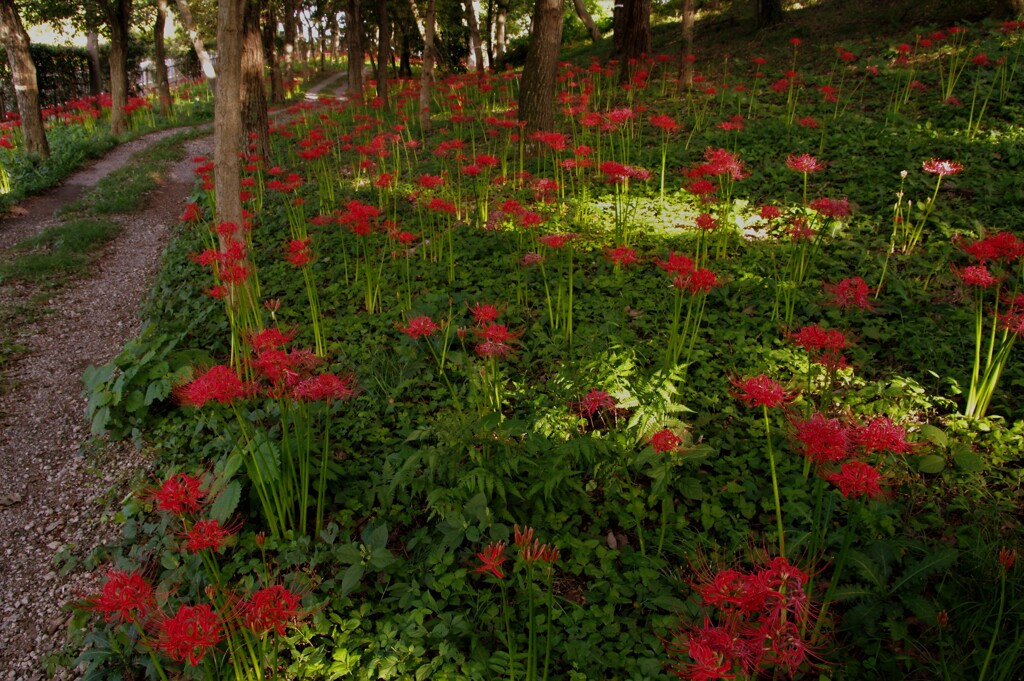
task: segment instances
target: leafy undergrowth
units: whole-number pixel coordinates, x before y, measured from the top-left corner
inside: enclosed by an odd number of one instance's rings
[[[121,669],[190,677],[561,679],[769,678],[1017,678],[1021,673],[1021,579],[1014,560],[1020,538],[1021,368],[1013,347],[1022,325],[1021,277],[1020,24],[917,31],[878,52],[845,42],[821,70],[803,64],[804,41],[786,40],[783,59],[704,68],[680,95],[673,64],[657,58],[636,65],[631,88],[619,87],[614,64],[562,67],[557,130],[522,138],[509,106],[517,93],[515,76],[453,77],[438,85],[434,133],[419,135],[415,83],[394,83],[389,102],[300,104],[273,133],[274,161],[249,158],[243,192],[252,223],[241,233],[211,223],[206,193],[199,193],[147,307],[150,329],[113,362],[86,373],[94,429],[150,442],[161,473],[118,512],[125,534],[102,592],[83,601],[72,631],[95,678]],[[218,252],[217,236],[237,240]]]

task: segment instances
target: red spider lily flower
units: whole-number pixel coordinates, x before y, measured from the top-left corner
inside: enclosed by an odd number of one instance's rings
[[[1000,328],[1004,329],[1010,333],[1019,336],[1024,335],[1024,308],[1017,307],[1004,314],[999,314],[999,324]]]
[[[707,293],[713,288],[719,284],[718,276],[712,271],[705,268],[700,268],[687,273],[683,273],[674,277],[672,283],[675,288],[685,290],[691,295],[696,295],[700,293]]]
[[[253,386],[241,380],[232,368],[224,365],[216,365],[198,375],[189,382],[175,390],[175,396],[180,403],[196,408],[201,408],[211,401],[215,401],[221,404],[229,404],[238,399],[244,399],[253,393]]]
[[[1015,235],[1009,232],[1000,232],[991,236],[961,245],[962,249],[967,253],[983,264],[991,260],[1000,260],[1008,263],[1013,262],[1024,256],[1024,242]]]
[[[696,226],[703,231],[711,231],[717,228],[719,225],[716,219],[711,215],[707,213],[702,213],[695,219]]]
[[[414,340],[417,340],[422,337],[428,337],[439,331],[441,327],[431,320],[429,316],[423,315],[410,319],[407,327],[400,330]]]
[[[297,383],[292,390],[292,397],[299,401],[333,401],[350,399],[359,393],[353,377],[346,377],[325,373],[308,378]]]
[[[528,545],[534,541],[534,529],[526,526],[521,531],[517,523],[514,527],[514,545],[518,548],[523,548],[523,546]]]
[[[649,444],[656,453],[666,453],[674,451],[682,444],[682,439],[678,436],[669,428],[665,428],[651,436]]]
[[[317,357],[307,349],[299,349],[288,352],[280,349],[268,349],[259,353],[254,359],[252,363],[258,373],[276,388],[273,395],[280,396],[282,386],[293,385],[320,363],[321,359]]]
[[[850,429],[837,418],[827,418],[819,413],[815,413],[807,420],[790,420],[794,430],[794,435],[801,445],[803,455],[813,463],[819,465],[844,461],[850,457],[852,445]]]
[[[537,562],[543,562],[550,566],[557,562],[560,558],[560,552],[558,548],[547,544],[540,544],[539,540],[535,540],[532,544],[524,545],[521,550],[521,555],[524,561],[528,564],[533,564]]]
[[[802,127],[811,129],[815,129],[819,127],[819,122],[814,117],[808,116],[797,119],[797,123]]]
[[[953,273],[962,280],[965,285],[983,288],[989,288],[997,284],[998,280],[988,269],[985,265],[970,265],[961,269],[951,266]]]
[[[991,62],[985,53],[979,53],[972,58],[971,61],[975,66],[984,67],[990,66]]]
[[[563,234],[549,234],[538,237],[538,241],[549,248],[556,249],[561,248],[568,242],[579,237],[577,234],[569,233]]]
[[[220,300],[225,299],[228,294],[228,289],[221,285],[215,285],[204,290],[205,294],[212,298]]]
[[[483,551],[476,554],[482,564],[473,571],[479,573],[485,573],[489,572],[499,579],[504,579],[505,576],[500,567],[502,563],[506,560],[505,551],[507,545],[503,542],[489,544]]]
[[[156,647],[174,661],[186,661],[193,666],[197,666],[202,660],[208,650],[218,644],[221,639],[221,624],[219,616],[208,603],[196,606],[182,605],[173,617],[164,618],[159,624]]]
[[[428,189],[434,189],[442,186],[446,183],[445,177],[426,174],[419,176],[417,182],[421,188]]]
[[[667,115],[654,115],[650,117],[650,124],[666,133],[671,133],[679,128],[679,124],[674,119]]]
[[[300,599],[298,595],[281,585],[273,585],[261,589],[252,594],[250,598],[241,604],[241,613],[244,626],[261,637],[272,631],[276,632],[279,636],[283,636],[287,625],[296,621],[301,618]]]
[[[199,222],[202,218],[202,212],[197,203],[193,202],[189,202],[179,219],[181,222]]]
[[[99,594],[88,598],[85,603],[85,608],[91,611],[102,613],[106,621],[117,621],[121,623],[130,623],[144,620],[150,612],[156,608],[153,587],[137,571],[130,572],[118,570],[110,570]]]
[[[454,203],[450,201],[436,197],[430,200],[427,205],[428,209],[434,212],[451,214],[453,215],[457,213],[457,209]]]
[[[704,173],[710,175],[728,175],[734,180],[742,179],[750,175],[744,164],[737,155],[722,148],[716,149],[709,147],[705,150],[704,156],[707,162],[700,167]]]
[[[804,326],[790,336],[795,344],[808,352],[832,351],[837,352],[843,350],[849,343],[842,331],[835,329],[825,329],[817,324]]]
[[[847,199],[833,199],[824,197],[815,199],[810,202],[810,208],[822,215],[829,218],[836,219],[844,217],[850,214],[851,210]]]
[[[693,260],[682,254],[677,254],[673,251],[671,251],[668,260],[655,262],[659,267],[671,274],[688,274],[692,272],[695,266]]]
[[[289,263],[296,267],[301,268],[306,266],[314,260],[310,249],[311,239],[294,239],[289,242],[287,259]]]
[[[484,326],[494,322],[500,315],[502,311],[493,305],[486,303],[477,303],[470,307],[470,311],[474,318],[474,323],[479,326]]]
[[[500,161],[497,157],[489,155],[477,155],[474,160],[475,164],[487,168],[491,168],[497,165]]]
[[[881,474],[875,467],[861,461],[854,460],[844,463],[839,471],[825,476],[826,480],[836,486],[843,495],[848,498],[856,498],[865,497],[869,499],[878,499],[885,496],[880,486]]]
[[[759,214],[760,218],[766,221],[770,221],[776,219],[781,216],[781,211],[777,206],[766,204],[761,207]]]
[[[292,341],[295,334],[294,330],[286,332],[277,327],[268,327],[262,331],[252,334],[249,338],[249,345],[253,352],[258,354],[273,349],[278,349]],[[277,301],[277,308],[273,311],[279,310],[279,301]],[[268,304],[272,301],[266,301]]]
[[[205,549],[209,549],[215,552],[219,551],[225,540],[233,534],[232,529],[222,527],[218,519],[204,519],[194,523],[185,534],[186,542],[186,550],[196,553]]]
[[[793,400],[795,396],[791,391],[787,391],[782,385],[765,374],[761,374],[747,379],[737,377],[729,379],[736,391],[734,395],[749,407],[774,407],[781,406]]]
[[[874,308],[868,298],[870,290],[866,282],[860,276],[844,279],[835,284],[825,282],[822,287],[833,297],[827,304],[833,305],[845,310],[855,307],[856,308],[869,311]]]
[[[574,407],[579,414],[586,418],[590,418],[599,411],[608,410],[614,410],[616,406],[614,398],[607,392],[591,388],[580,402],[576,403]]]
[[[717,186],[709,180],[705,179],[696,179],[688,184],[686,188],[689,192],[697,196],[704,197],[717,193]]]
[[[922,168],[925,172],[938,175],[941,177],[958,174],[963,171],[963,165],[959,162],[948,160],[942,160],[935,158],[922,162]]]
[[[519,263],[521,267],[527,267],[542,262],[544,258],[539,253],[531,252],[523,255]]]
[[[916,445],[908,441],[906,430],[902,426],[895,424],[887,417],[875,417],[867,424],[854,428],[853,437],[854,443],[863,448],[866,453],[871,453],[888,451],[893,453],[902,454],[910,453]]]
[[[787,157],[786,164],[789,169],[803,173],[811,173],[820,171],[825,168],[825,163],[817,160],[814,156],[806,154],[795,155],[791,154]]]
[[[1017,558],[1017,553],[1016,549],[1001,548],[998,555],[998,560],[1002,569],[1008,573],[1013,567]]]
[[[626,246],[620,246],[615,248],[607,249],[605,253],[606,258],[616,265],[624,267],[637,261],[637,256],[635,250]]]

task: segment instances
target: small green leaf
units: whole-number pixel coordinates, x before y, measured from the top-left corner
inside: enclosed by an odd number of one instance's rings
[[[241,486],[238,481],[231,481],[216,498],[210,509],[210,516],[224,525],[237,507],[241,493]]]
[[[968,448],[964,447],[953,453],[953,459],[956,467],[966,472],[979,472],[985,469],[985,462],[983,458]]]
[[[936,474],[942,471],[945,467],[945,459],[942,455],[932,454],[921,457],[918,462],[918,468],[919,472],[927,474]]]
[[[946,448],[948,444],[948,438],[944,431],[936,427],[929,424],[926,424],[921,427],[921,433],[923,437],[936,446],[942,448]]]
[[[351,593],[359,584],[364,574],[364,569],[361,563],[355,563],[346,570],[343,576],[341,587],[341,597],[345,596]]]
[[[703,490],[700,481],[695,478],[687,477],[679,480],[677,485],[680,493],[687,499],[694,500],[702,500],[704,497]]]

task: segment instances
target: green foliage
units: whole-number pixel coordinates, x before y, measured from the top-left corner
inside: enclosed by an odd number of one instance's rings
[[[39,234],[18,243],[14,248],[16,255],[7,262],[0,264],[0,282],[7,280],[52,284],[84,270],[97,250],[120,234],[121,228],[117,223],[107,220],[80,219],[49,228]]]

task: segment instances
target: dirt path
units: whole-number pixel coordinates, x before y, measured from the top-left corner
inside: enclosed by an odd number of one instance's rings
[[[45,658],[63,645],[69,613],[62,611],[63,604],[96,589],[102,573],[77,567],[65,576],[60,575],[54,558],[71,554],[80,560],[119,531],[101,517],[105,507],[101,499],[122,499],[129,479],[147,463],[131,444],[117,443],[85,456],[83,450],[89,439],[80,376],[87,365],[107,362],[141,329],[137,311],[159,267],[161,255],[193,184],[191,157],[212,152],[211,139],[187,141],[185,154],[147,198],[144,212],[116,217],[123,226],[122,235],[106,249],[93,272],[49,300],[49,313],[42,321],[24,329],[18,341],[27,347],[26,355],[13,364],[9,373],[14,389],[0,397],[0,534],[5,539],[0,557],[0,680],[27,681],[45,678]],[[73,175],[51,193],[24,201],[21,216],[0,220],[0,248],[5,248],[55,222],[52,211],[80,194],[145,147],[174,132],[153,133],[117,148],[102,160]],[[64,670],[56,678],[72,678]]]

